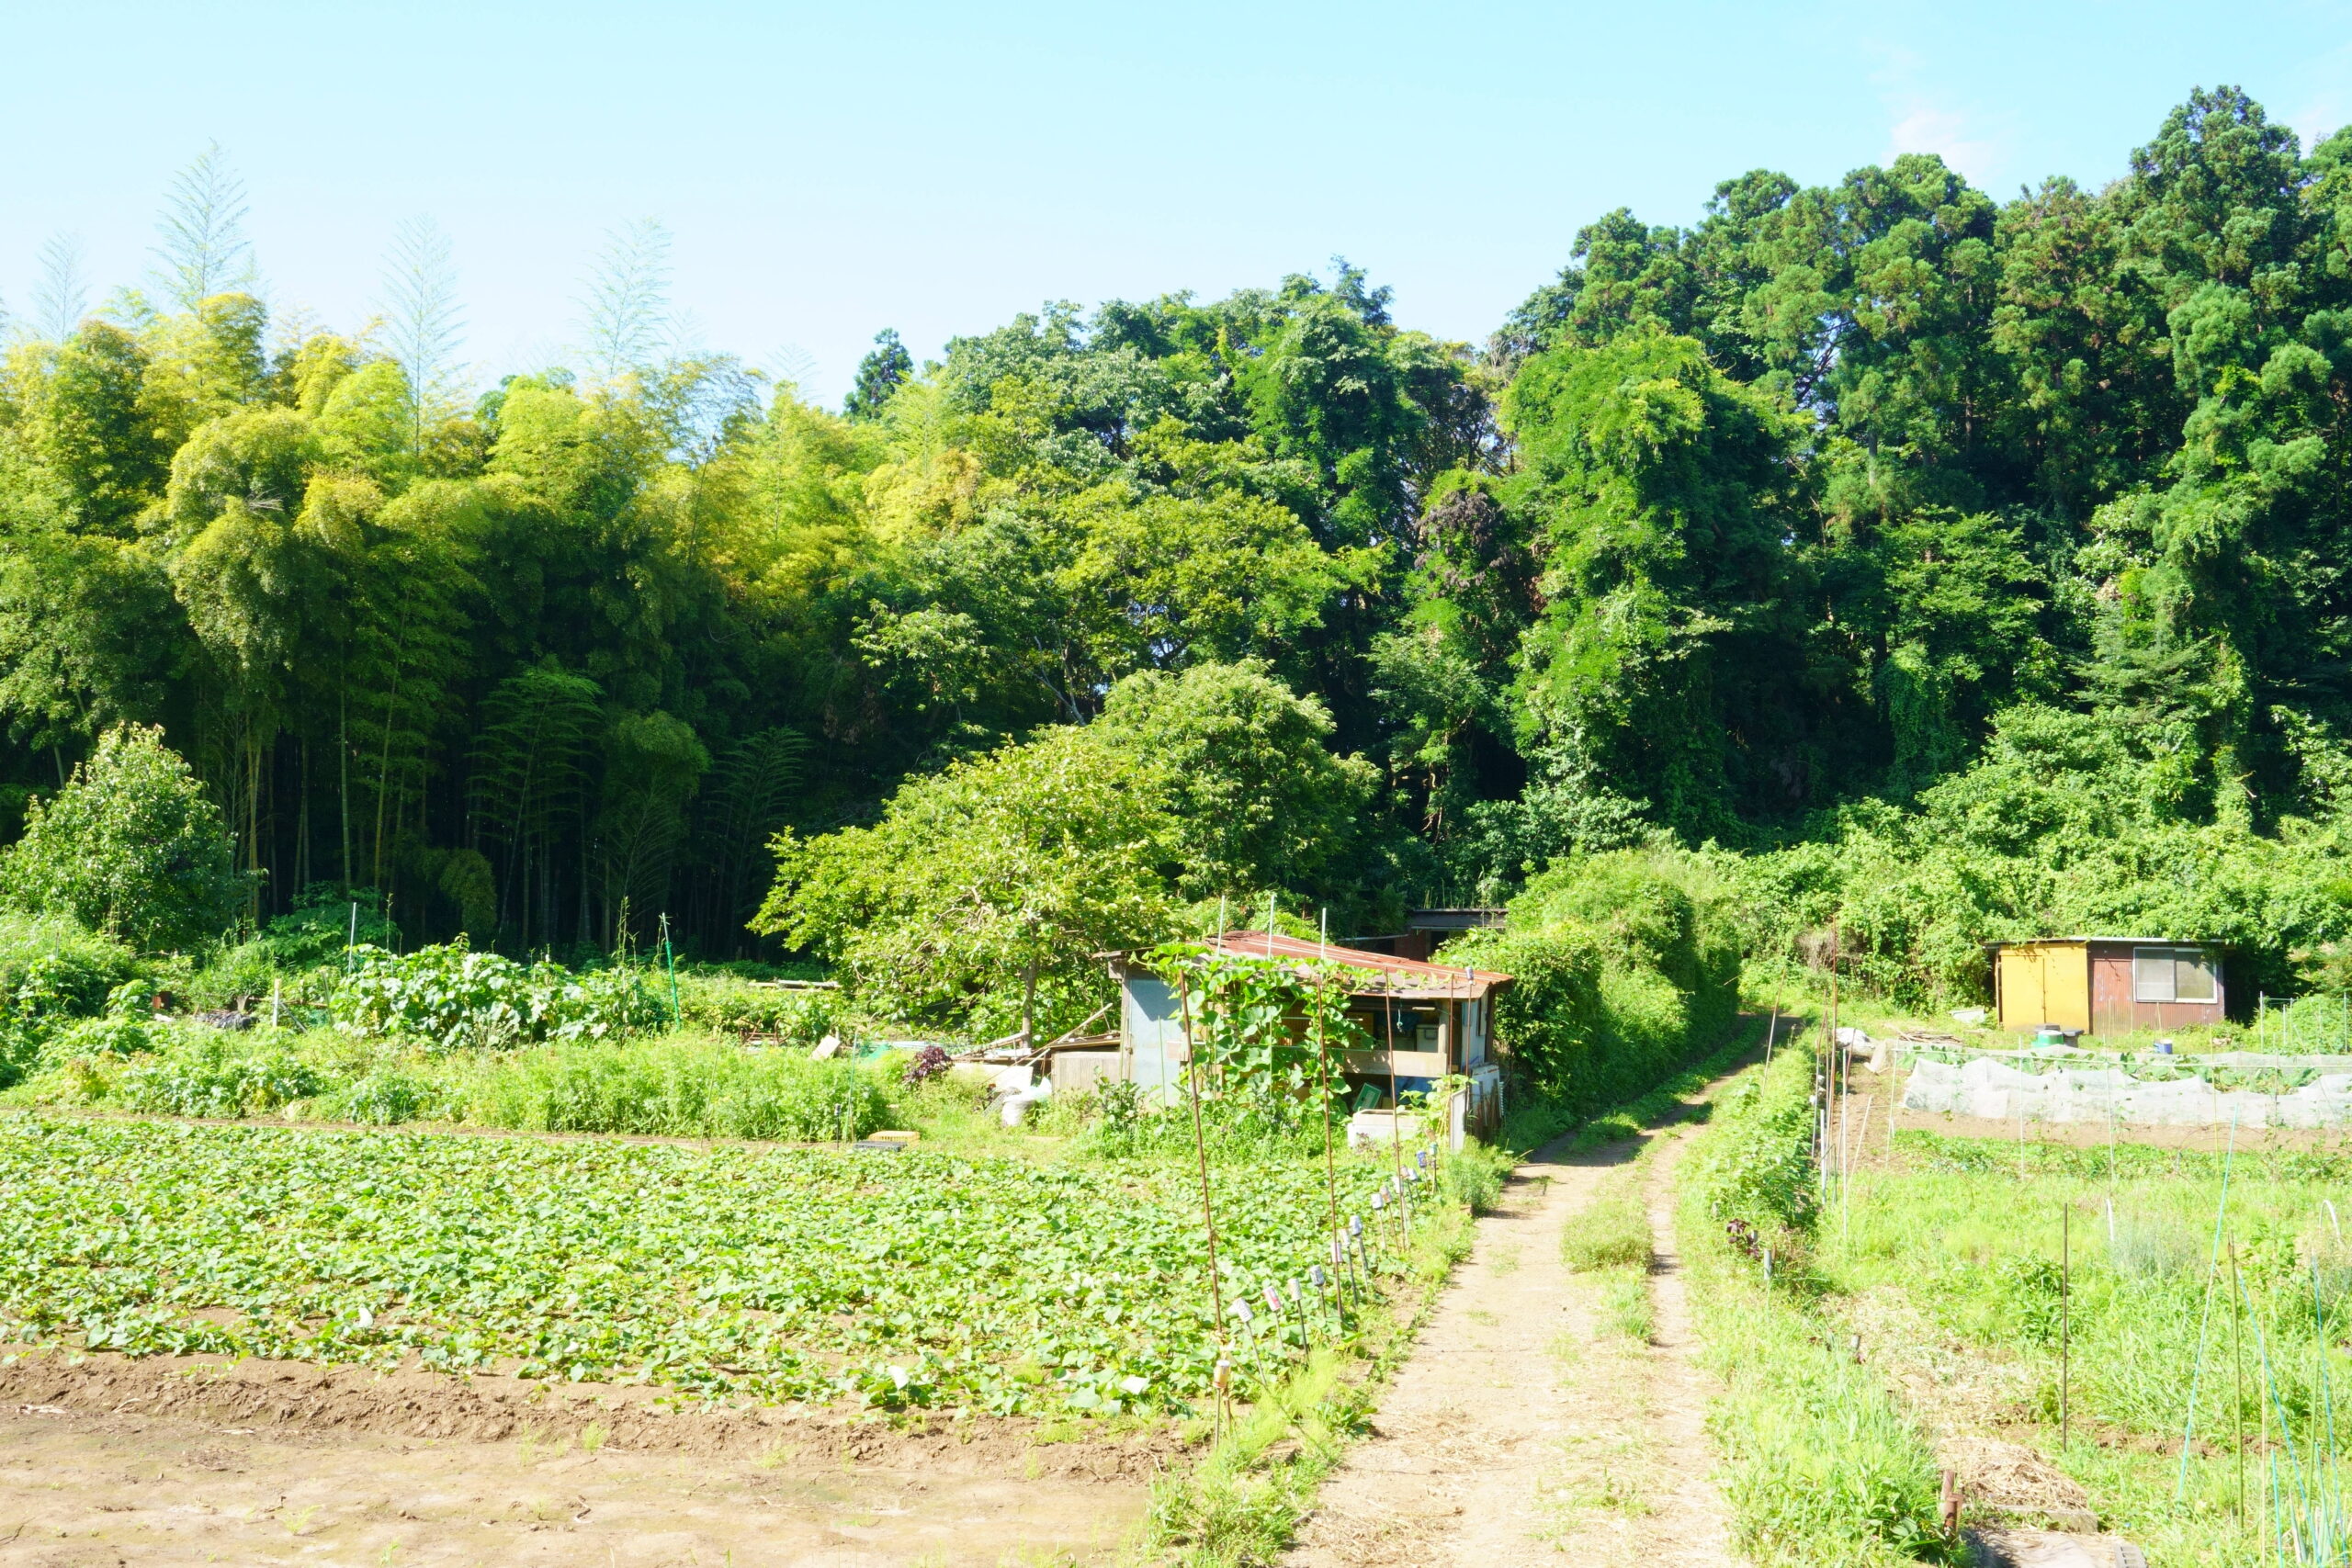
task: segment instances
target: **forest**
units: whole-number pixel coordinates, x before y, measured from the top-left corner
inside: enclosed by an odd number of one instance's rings
[[[2192,93],[2098,189],[2057,175],[2004,200],[1922,153],[1813,187],[1760,169],[1723,181],[1688,228],[1606,213],[1483,344],[1447,342],[1404,324],[1390,291],[1345,261],[1225,297],[1045,305],[917,363],[885,330],[839,411],[674,331],[662,231],[626,227],[588,269],[570,363],[475,385],[458,362],[458,285],[445,241],[424,224],[401,231],[373,320],[337,330],[266,302],[234,172],[216,149],[169,193],[152,276],[97,302],[66,245],[9,329],[0,401],[0,830],[14,838],[122,726],[161,731],[232,834],[237,877],[222,925],[363,900],[405,938],[579,961],[666,936],[706,958],[816,958],[895,987],[911,1016],[1033,1005],[1041,981],[1219,903],[1354,933],[1389,931],[1409,903],[1506,901],[1555,862],[1633,849],[1736,889],[1748,957],[1809,962],[1832,922],[1859,982],[1915,1000],[1976,994],[1988,936],[2143,924],[2229,942],[2247,989],[2345,985],[2352,876],[2352,127],[2307,148],[2241,91]]]

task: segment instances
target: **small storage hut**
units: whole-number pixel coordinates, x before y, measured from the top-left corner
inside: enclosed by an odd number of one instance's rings
[[[1375,1048],[1343,1053],[1340,1067],[1351,1089],[1372,1086],[1385,1103],[1393,1082],[1396,1093],[1426,1091],[1444,1077],[1457,1074],[1471,1080],[1465,1117],[1469,1131],[1483,1132],[1499,1122],[1502,1109],[1502,1074],[1492,1030],[1492,999],[1511,976],[1253,931],[1227,931],[1216,943],[1222,951],[1303,965],[1327,962],[1340,966],[1349,985],[1348,1010]],[[1113,963],[1113,975],[1122,984],[1119,1078],[1136,1084],[1154,1098],[1171,1100],[1184,1085],[1185,1041],[1176,992],[1165,980],[1120,958]]]
[[[2096,937],[2059,937],[1988,944],[1992,953],[1997,1020],[2003,1029],[2031,1030],[2046,1024],[2095,1035],[2220,1023],[2226,1007],[2220,952],[2212,944],[2168,939]]]

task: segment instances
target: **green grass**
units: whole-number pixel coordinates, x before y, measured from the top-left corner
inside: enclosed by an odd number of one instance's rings
[[[1837,1568],[1923,1561],[1965,1561],[1937,1527],[1937,1467],[1925,1441],[1872,1371],[1855,1363],[1822,1311],[1821,1282],[1809,1270],[1809,1056],[1800,1048],[1749,1070],[1715,1101],[1720,1111],[1685,1158],[1677,1224],[1695,1323],[1725,1391],[1713,1407],[1709,1425],[1724,1456],[1724,1487],[1739,1544],[1757,1562]],[[1726,1228],[1737,1220],[1778,1257],[1771,1284]]]
[[[1636,1167],[1629,1166],[1609,1173],[1584,1208],[1570,1217],[1563,1232],[1563,1258],[1573,1269],[1589,1272],[1616,1268],[1647,1268],[1652,1258],[1652,1236]]]
[[[144,1027],[143,1049],[123,1055],[96,1050],[65,1059],[6,1097],[19,1104],[116,1108],[141,1112],[225,1118],[257,1115],[385,1125],[419,1122],[523,1130],[808,1142],[838,1141],[899,1123],[890,1097],[898,1089],[895,1060],[865,1066],[817,1060],[789,1048],[747,1048],[726,1037],[693,1031],[638,1039],[436,1054],[401,1043],[358,1039],[332,1030],[224,1032],[196,1022]],[[66,1040],[91,1034],[88,1025]]]
[[[2352,1263],[2325,1203],[2345,1204],[2341,1157],[2308,1150],[2215,1156],[2120,1145],[2110,1181],[2107,1151],[2030,1145],[2022,1177],[2016,1145],[1906,1133],[1898,1136],[1899,1171],[1858,1177],[1843,1236],[1826,1236],[1819,1267],[1832,1287],[1848,1297],[1880,1292],[1911,1303],[1939,1333],[2014,1371],[2026,1393],[2022,1417],[1999,1435],[2032,1444],[2086,1487],[2098,1512],[2160,1562],[2214,1565],[2259,1562],[2269,1459],[2278,1456],[2286,1482],[2280,1506],[2293,1514],[2307,1491],[2341,1496],[2352,1472],[2330,1458],[2329,1409],[2352,1391],[2352,1359],[2342,1348]],[[2061,1277],[2071,1443],[2059,1443]],[[2198,1393],[2197,1438],[2185,1469],[2178,1459],[2193,1381]],[[2245,1433],[2248,1525],[2238,1524],[2239,1431]],[[2233,1316],[2232,1258],[2243,1293]],[[2298,1464],[2315,1479],[2297,1485]]]

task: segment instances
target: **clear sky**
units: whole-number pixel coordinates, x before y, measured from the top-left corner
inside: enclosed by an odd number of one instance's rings
[[[2194,85],[2240,84],[2308,139],[2352,118],[2352,0],[1809,3],[1313,4],[738,5],[695,0],[632,5],[107,3],[0,0],[0,298],[22,310],[51,234],[79,234],[102,292],[145,271],[160,196],[174,172],[216,139],[251,191],[251,227],[271,299],[347,329],[367,318],[393,227],[430,214],[454,240],[476,377],[558,361],[574,334],[581,273],[614,224],[650,216],[674,235],[675,298],[706,343],[763,364],[797,363],[810,391],[835,400],[876,329],[897,327],[920,357],[1046,299],[1219,293],[1348,257],[1396,289],[1400,321],[1473,340],[1566,259],[1576,229],[1619,204],[1655,222],[1692,220],[1717,180],[1761,165],[1818,182],[1902,151],[1937,151],[2000,197],[2056,172],[2103,184]]]

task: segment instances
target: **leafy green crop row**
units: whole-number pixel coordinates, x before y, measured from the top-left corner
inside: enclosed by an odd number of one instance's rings
[[[970,1407],[1006,1414],[1181,1408],[1208,1389],[1216,1356],[1195,1176],[1178,1165],[1068,1168],[913,1153],[716,1149],[496,1137],[83,1122],[13,1113],[0,1128],[0,1337],[143,1353],[224,1353],[389,1365],[413,1353],[429,1368],[512,1370],[527,1376],[646,1382],[705,1396]],[[1324,1243],[1322,1171],[1305,1162],[1275,1162],[1216,1172],[1227,1299],[1304,1274]],[[1385,1171],[1362,1159],[1340,1166],[1343,1212],[1364,1212]]]

